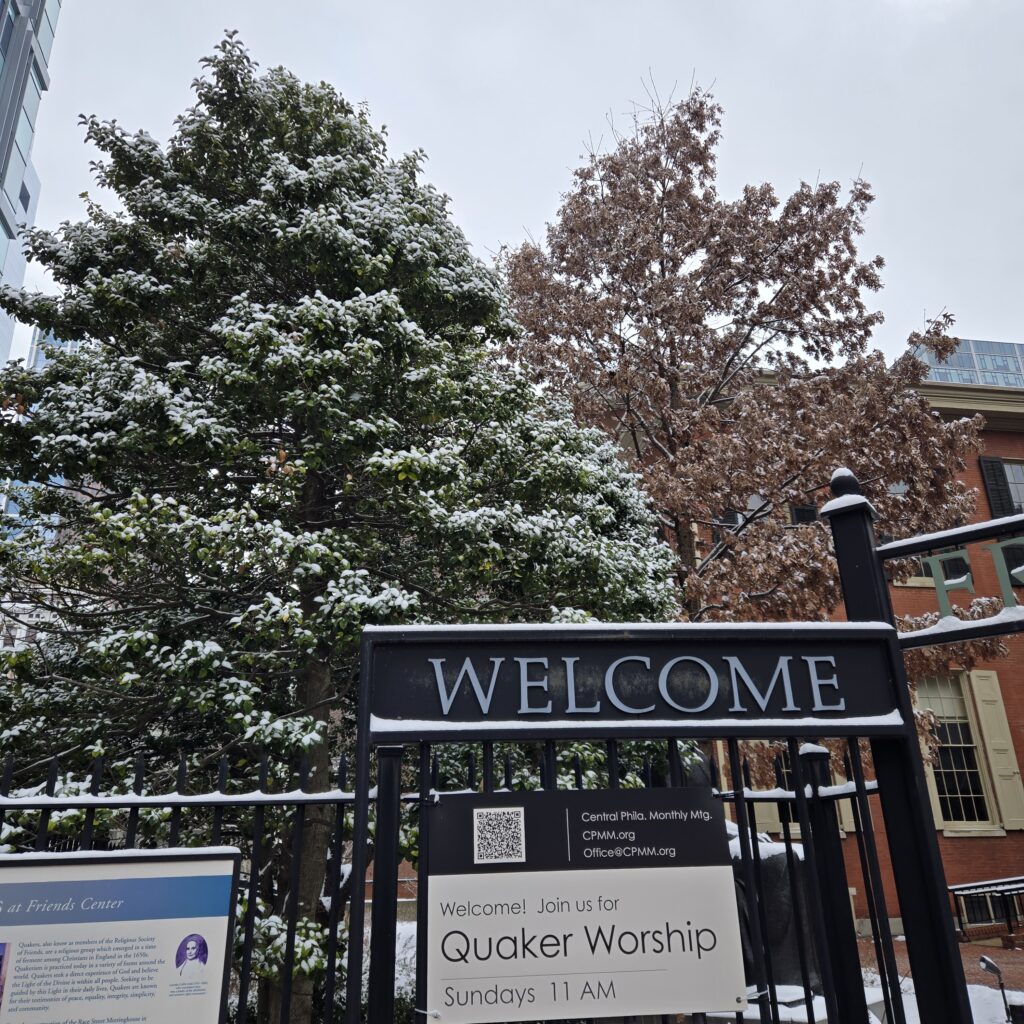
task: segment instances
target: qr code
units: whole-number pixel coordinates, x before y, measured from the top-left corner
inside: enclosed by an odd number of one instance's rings
[[[524,807],[508,808],[474,808],[474,864],[526,862]]]

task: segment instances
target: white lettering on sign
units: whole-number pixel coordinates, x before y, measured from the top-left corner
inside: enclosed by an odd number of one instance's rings
[[[491,658],[493,667],[488,690],[484,693],[478,676],[470,658],[467,657],[449,693],[446,687],[443,673],[444,659],[428,659],[434,668],[438,690],[444,715],[448,715],[461,686],[464,677],[468,675],[482,712],[486,714],[489,710],[499,670],[505,658]]]
[[[723,655],[721,671],[697,656],[676,656],[657,667],[647,655],[629,655],[615,659],[603,672],[603,694],[611,708],[632,716],[650,715],[658,710],[658,702],[682,714],[697,715],[708,711],[722,696],[723,686],[728,686],[732,696],[729,713],[750,714],[767,713],[773,702],[778,713],[841,712],[847,708],[834,656],[779,656],[770,672],[758,678],[737,655]],[[565,704],[557,709],[568,715],[598,715],[604,710],[600,694],[592,694],[592,703],[581,705],[577,678],[579,657],[561,657],[550,667],[564,682],[564,687],[553,685],[547,657],[514,657],[504,673],[505,657],[488,658],[486,668],[466,657],[456,672],[446,672],[446,658],[430,658],[442,713],[447,718],[466,682],[482,715],[489,715],[497,688],[516,686],[519,715],[552,715],[556,697]]]

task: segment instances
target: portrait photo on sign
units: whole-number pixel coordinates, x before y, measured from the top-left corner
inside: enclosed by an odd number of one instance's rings
[[[175,964],[178,974],[183,977],[194,976],[200,976],[204,974],[209,954],[207,943],[203,936],[193,933],[182,939],[178,946],[175,958]]]
[[[0,1008],[2,1008],[8,964],[11,957],[11,948],[9,943],[0,942]]]

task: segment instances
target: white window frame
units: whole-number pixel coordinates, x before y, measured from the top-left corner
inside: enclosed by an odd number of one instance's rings
[[[969,821],[947,820],[943,816],[935,778],[934,768],[929,759],[925,760],[926,781],[931,805],[936,826],[947,836],[1002,836],[1006,834],[1000,819],[990,772],[989,757],[975,707],[973,690],[966,671],[950,669],[946,674],[958,680],[963,698],[968,722],[976,751],[982,790],[988,815],[984,821]],[[915,703],[920,702],[920,694],[915,694]]]

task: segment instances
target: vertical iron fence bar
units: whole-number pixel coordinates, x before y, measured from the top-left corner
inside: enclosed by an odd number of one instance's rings
[[[93,849],[94,836],[95,808],[89,806],[86,810],[79,846],[83,850],[89,851]],[[91,767],[89,792],[93,797],[98,796],[100,792],[104,761],[102,755],[95,757]]]
[[[840,833],[840,825],[834,801],[821,797],[820,790],[831,784],[829,751],[809,743],[798,755],[805,765],[805,776],[811,783],[811,797],[808,806],[823,910],[829,935],[829,943],[824,952],[830,957],[833,981],[837,988],[837,1001],[842,1024],[862,1024],[867,1018],[867,1009],[855,927],[850,900],[849,887]]]
[[[467,769],[466,788],[474,793],[477,788],[477,768],[475,751],[470,748],[467,758]]]
[[[669,767],[669,775],[667,784],[674,788],[682,786],[682,767],[678,750],[678,743],[674,736],[667,739],[667,759]],[[706,1024],[706,1014],[692,1014],[691,1018],[695,1024]],[[661,1015],[661,1024],[675,1024],[676,1015]]]
[[[645,788],[652,788],[652,765],[649,757],[645,757],[643,763],[642,772],[642,776]]]
[[[510,792],[513,788],[513,777],[512,758],[510,752],[506,752],[504,758],[504,788]]]
[[[607,758],[608,788],[613,790],[619,788],[619,771],[618,744],[616,739],[608,739],[606,743]]]
[[[915,720],[901,654],[892,640],[892,668],[895,686],[894,700],[905,727],[900,735],[871,738],[872,755],[901,912],[920,1017],[932,1024],[969,1024],[972,1019],[962,960],[949,912],[947,888],[927,788]],[[862,496],[859,481],[849,472],[834,475],[830,488],[839,502],[823,516],[829,520],[847,617],[851,622],[895,622],[889,588],[876,547],[873,524],[874,510]]]
[[[7,797],[10,792],[13,778],[14,762],[13,754],[9,754],[5,759],[3,771],[0,775],[0,797]],[[0,833],[2,833],[5,825],[5,808],[0,807]]]
[[[895,1017],[895,1024],[906,1024],[904,1007],[900,985],[900,977],[895,957],[893,939],[872,820],[858,738],[851,738],[848,742],[850,766],[852,770],[859,821],[863,832],[865,853],[867,857],[880,943],[883,955],[886,973],[889,977],[889,991]]]
[[[393,1024],[394,1012],[395,961],[395,939],[397,919],[397,873],[399,865],[400,791],[401,763],[403,748],[399,746],[378,747],[378,788],[373,895],[370,943],[370,962],[368,996],[368,1024]]]
[[[764,954],[768,987],[769,1007],[773,1024],[780,1024],[777,992],[776,988],[774,966],[768,934],[768,923],[765,902],[760,896],[765,891],[756,816],[757,804],[753,801],[748,801],[747,806],[755,882],[758,894],[757,906],[760,927],[764,942]],[[753,791],[748,762],[744,757],[742,768],[744,785]]]
[[[42,809],[40,813],[35,848],[39,852],[46,851],[48,847],[48,832],[51,813],[50,809]],[[59,768],[57,758],[50,759],[45,790],[45,795],[51,797],[55,794]]]
[[[678,740],[674,737],[670,737],[667,741],[668,746],[667,748],[670,786],[679,787],[683,785],[683,771],[678,746]]]
[[[578,791],[583,789],[583,780],[582,765],[580,756],[577,752],[573,757],[573,767],[575,787]]]
[[[291,860],[289,875],[289,888],[286,903],[286,941],[280,991],[280,1024],[288,1024],[293,984],[296,933],[299,908],[299,891],[305,827],[305,805],[301,803],[295,806],[292,840]],[[308,785],[309,760],[303,755],[299,770],[298,789],[303,793]],[[315,906],[312,910],[315,916]]]
[[[214,846],[220,845],[222,837],[223,804],[218,802],[214,804],[212,824],[211,841]],[[228,766],[227,755],[222,755],[219,761],[216,789],[217,794],[223,794],[227,784]]]
[[[494,752],[493,741],[485,740],[482,745],[483,790],[486,793],[493,792],[494,786]]]
[[[893,1021],[893,1011],[891,1003],[890,982],[881,942],[875,896],[869,872],[859,808],[855,799],[850,799],[854,832],[856,837],[871,931],[872,942],[874,947],[885,1007],[885,1021]],[[847,778],[852,778],[852,773],[849,758],[846,758],[846,770]]]
[[[327,958],[324,988],[324,1002],[323,1019],[326,1024],[335,1024],[334,1001],[337,963],[338,928],[342,910],[340,893],[343,879],[345,812],[346,803],[343,796],[339,796],[335,806],[335,820],[330,849],[330,869],[328,877],[328,892],[329,896]],[[337,788],[340,794],[344,793],[347,781],[347,768],[345,756],[340,756],[336,780]],[[429,777],[429,763],[426,777]]]
[[[544,764],[547,777],[546,789],[554,790],[558,788],[557,759],[556,748],[554,741],[550,740],[546,740],[544,744]]]
[[[265,808],[263,804],[256,804],[253,814],[252,838],[248,892],[243,927],[243,945],[242,960],[239,971],[238,1024],[246,1024],[248,1016],[248,994],[250,985],[255,919],[259,893],[259,883],[262,866],[262,856]],[[261,793],[267,792],[268,780],[268,757],[264,752],[260,761],[258,789]]]
[[[138,806],[133,806],[129,812],[126,828],[125,849],[135,849],[136,841],[140,810]],[[138,754],[136,758],[132,791],[134,795],[138,796],[142,794],[144,786],[145,760],[143,754]]]
[[[440,790],[440,771],[439,756],[433,755],[431,762],[431,787],[436,790]]]
[[[731,778],[734,797],[738,844],[740,849],[744,896],[746,904],[757,1003],[762,1024],[769,1024],[770,1014],[764,956],[764,942],[760,926],[760,916],[757,903],[759,897],[754,876],[751,850],[749,844],[747,809],[737,739],[731,736],[727,742]]]
[[[353,849],[351,866],[352,882],[352,897],[349,910],[349,937],[347,957],[345,1024],[359,1024],[361,1019],[362,991],[363,942],[365,919],[365,899],[370,803],[371,744],[368,721],[369,709],[369,695],[366,659],[367,654],[364,646],[361,658],[361,682],[356,743],[355,796],[353,820]]]
[[[179,844],[182,809],[179,805],[172,808],[170,823],[169,846],[175,847]],[[187,765],[186,758],[182,754],[178,766],[175,793],[182,794],[186,791],[187,781]]]
[[[813,1002],[814,998],[811,984],[808,953],[805,938],[805,928],[807,924],[806,909],[803,904],[802,883],[802,872],[798,875],[799,870],[792,843],[791,826],[793,815],[790,804],[777,803],[787,864],[787,871],[793,904],[796,932],[797,951],[808,1023],[814,1020]],[[777,787],[785,791],[785,779],[780,758],[776,757],[774,766]]]
[[[430,744],[421,743],[419,762],[419,800],[418,811],[419,833],[418,841],[416,931],[416,975],[415,990],[416,996],[415,1009],[428,1014],[433,1008],[426,1006],[427,988],[427,969],[428,947],[427,936],[429,868],[429,803],[433,798],[430,785],[429,767],[430,763]],[[487,764],[487,750],[485,746],[485,788],[493,781],[493,748],[491,752],[492,762]]]
[[[791,737],[787,740],[790,767],[793,779],[793,788],[808,883],[808,899],[818,954],[816,958],[829,1024],[837,1024],[841,1020],[837,1003],[836,990],[831,968],[831,958],[827,955],[830,939],[820,898],[820,883],[817,869],[816,844],[811,829],[803,771],[799,756],[799,746],[796,739]]]

